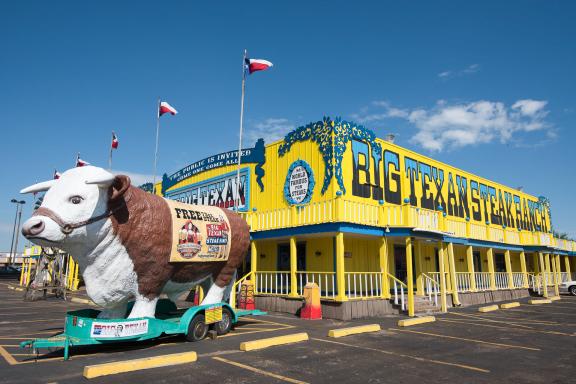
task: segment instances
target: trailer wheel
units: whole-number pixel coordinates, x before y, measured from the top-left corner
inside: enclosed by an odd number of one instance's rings
[[[214,324],[214,331],[215,329],[218,335],[224,335],[228,333],[232,328],[232,314],[228,308],[223,308],[222,311],[222,320]]]
[[[208,327],[205,323],[205,316],[202,314],[198,314],[191,320],[188,327],[188,331],[186,335],[186,339],[191,342],[203,340],[206,336],[208,331]]]

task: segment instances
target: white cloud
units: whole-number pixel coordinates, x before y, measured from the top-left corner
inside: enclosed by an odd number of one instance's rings
[[[527,100],[519,100],[512,105],[512,109],[518,110],[522,114],[526,116],[534,116],[538,114],[543,114],[541,113],[547,114],[547,112],[543,110],[548,102],[546,101],[542,101],[526,99]]]
[[[480,71],[480,69],[481,69],[479,64],[472,64],[463,69],[457,70],[448,70],[438,73],[437,76],[438,77],[442,79],[446,80],[450,78],[457,77],[474,74]]]
[[[545,109],[547,101],[524,99],[516,101],[510,108],[501,102],[481,100],[476,102],[450,104],[444,100],[439,100],[433,108],[404,109],[393,107],[387,102],[375,102],[371,104],[377,107],[378,111],[368,110],[365,115],[356,117],[360,123],[380,121],[390,118],[399,118],[404,119],[413,125],[417,130],[411,141],[431,151],[441,151],[447,148],[458,148],[472,145],[489,143],[495,141],[506,143],[512,140],[515,134],[522,132],[545,131],[549,139],[555,138],[555,132],[545,118],[549,112]]]
[[[246,132],[245,138],[252,144],[260,138],[264,139],[265,143],[269,143],[281,139],[289,132],[295,128],[295,125],[285,118],[269,118],[262,121],[252,123],[250,127]]]

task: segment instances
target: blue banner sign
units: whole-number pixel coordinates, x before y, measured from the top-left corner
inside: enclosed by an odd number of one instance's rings
[[[238,151],[234,150],[214,155],[193,163],[170,175],[164,174],[162,182],[162,194],[176,184],[190,177],[209,170],[230,165],[234,165],[238,163]],[[254,147],[241,150],[241,164],[252,163],[257,163],[256,170],[257,182],[261,190],[264,188],[261,179],[264,175],[264,170],[261,168],[265,161],[264,144],[263,139],[258,139]]]

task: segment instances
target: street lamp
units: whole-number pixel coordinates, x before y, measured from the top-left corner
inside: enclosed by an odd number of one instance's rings
[[[14,253],[17,251],[18,241],[20,228],[20,224],[22,211],[22,207],[25,203],[25,200],[20,200],[12,199],[11,202],[16,204],[16,211],[14,223],[13,233],[10,254],[10,261],[6,264],[11,265],[14,263],[15,257]]]

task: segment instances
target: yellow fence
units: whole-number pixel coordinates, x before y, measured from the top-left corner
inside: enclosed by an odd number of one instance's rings
[[[481,240],[518,245],[536,245],[557,247],[566,251],[576,251],[576,242],[572,241],[553,238],[551,234],[523,231],[507,228],[495,228],[489,225],[483,225],[456,218],[445,217],[442,212],[419,208],[407,204],[399,205],[381,205],[376,202],[364,203],[340,197],[313,203],[303,206],[295,206],[264,211],[245,212],[241,214],[245,219],[253,232],[333,222],[346,222],[381,227],[407,227],[430,231],[440,231],[455,237]]]

